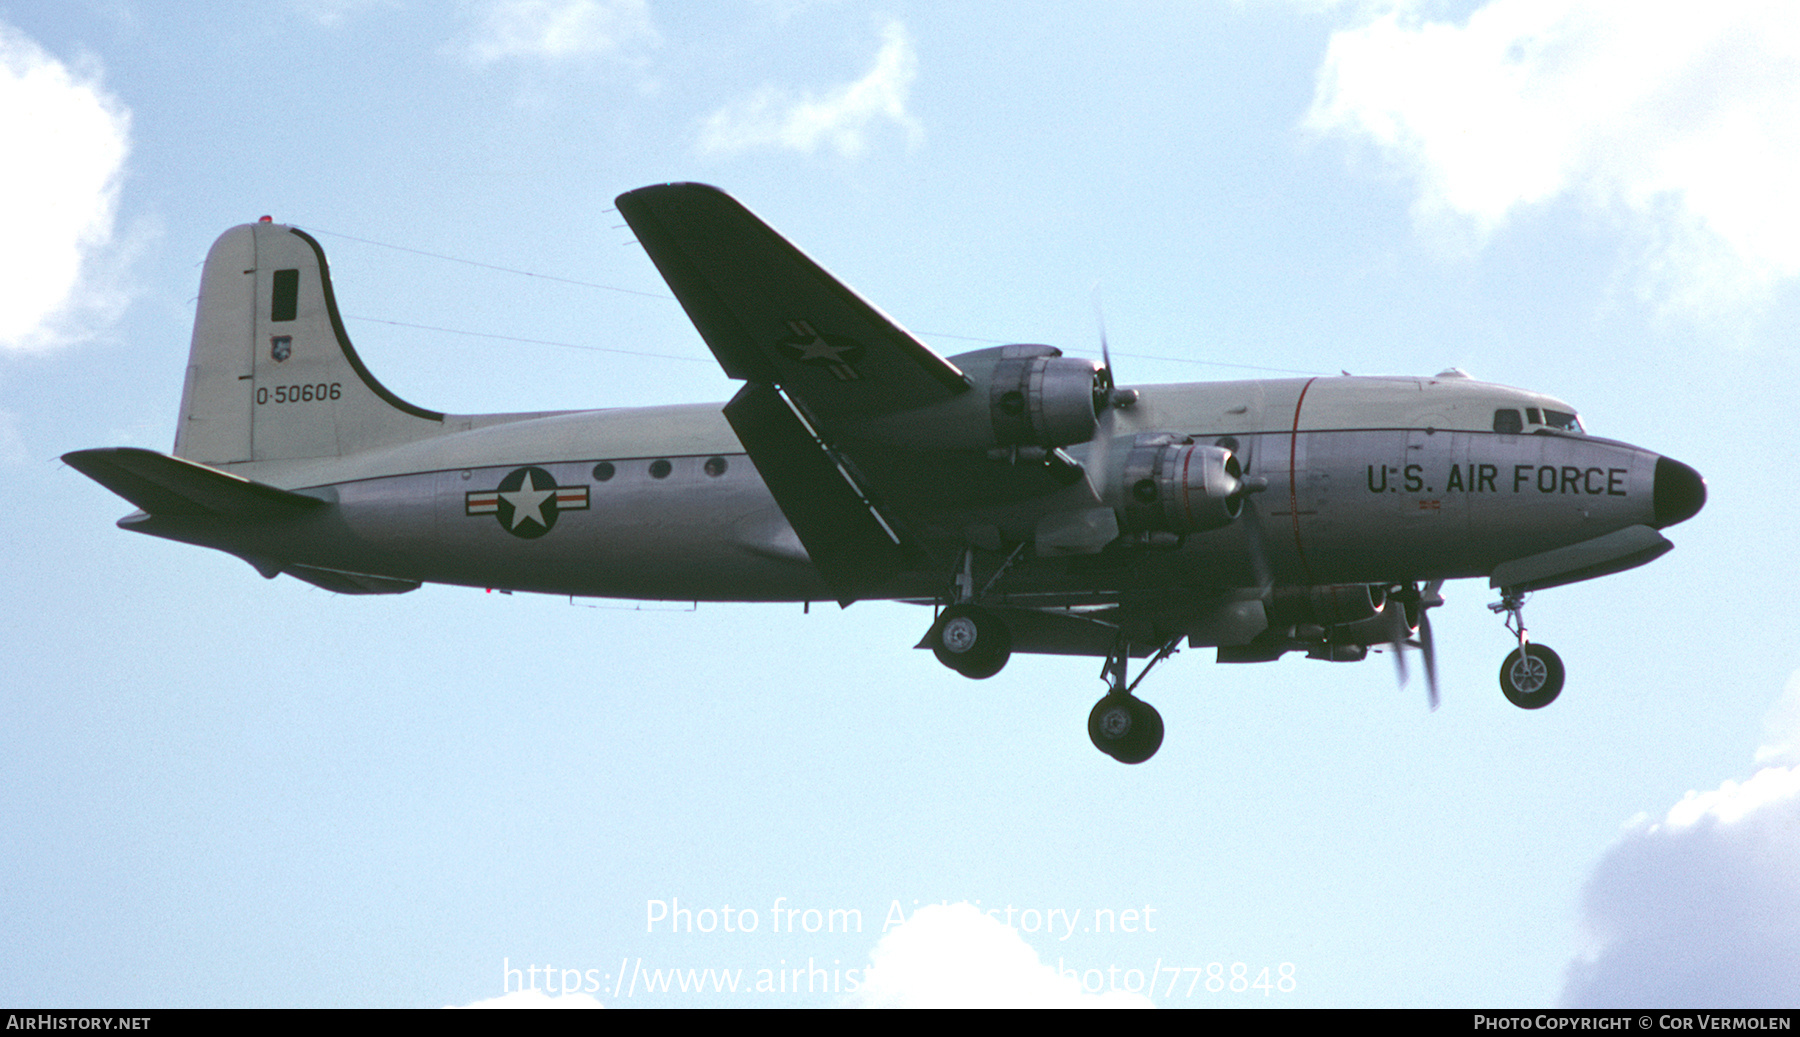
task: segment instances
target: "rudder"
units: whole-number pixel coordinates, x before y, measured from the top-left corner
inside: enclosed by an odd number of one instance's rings
[[[205,264],[174,450],[175,456],[208,464],[335,456],[430,437],[444,432],[444,415],[405,402],[381,385],[365,368],[348,339],[334,298],[324,251],[312,237],[295,228],[266,222],[231,228],[214,243]]]

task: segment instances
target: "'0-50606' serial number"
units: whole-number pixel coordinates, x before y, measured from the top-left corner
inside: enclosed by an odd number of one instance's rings
[[[281,386],[272,388],[260,387],[256,389],[256,404],[261,405],[272,403],[286,403],[334,400],[341,398],[341,383],[334,382],[303,385]]]

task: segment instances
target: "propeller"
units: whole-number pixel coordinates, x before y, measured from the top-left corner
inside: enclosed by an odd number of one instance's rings
[[[1088,449],[1086,466],[1090,474],[1090,482],[1097,494],[1104,495],[1104,481],[1109,478],[1110,457],[1116,422],[1114,394],[1115,384],[1107,338],[1104,315],[1100,305],[1099,284],[1094,285],[1094,303],[1103,361],[1094,374],[1093,404],[1097,419],[1096,428]]]
[[[1437,709],[1440,702],[1436,668],[1434,641],[1428,611],[1443,604],[1444,600],[1440,593],[1443,580],[1428,582],[1422,592],[1415,583],[1393,592],[1388,599],[1399,607],[1394,611],[1392,644],[1399,684],[1404,687],[1409,681],[1406,648],[1419,648],[1425,670],[1429,705],[1432,710]]]
[[[1094,287],[1094,303],[1102,355],[1102,363],[1095,375],[1094,396],[1095,409],[1097,414],[1114,406],[1113,395],[1116,385],[1111,362],[1103,309],[1101,305],[1100,290],[1097,282]]]
[[[1268,558],[1259,509],[1255,506],[1254,495],[1269,489],[1268,479],[1251,474],[1251,467],[1256,458],[1234,446],[1233,452],[1242,467],[1238,491],[1234,495],[1240,503],[1239,522],[1243,527],[1249,550],[1252,573],[1261,599],[1267,601],[1274,584],[1273,570]]]

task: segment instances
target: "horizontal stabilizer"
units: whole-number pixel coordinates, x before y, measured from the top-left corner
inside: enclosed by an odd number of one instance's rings
[[[76,451],[62,456],[65,462],[149,514],[160,517],[223,517],[241,519],[278,518],[302,513],[326,505],[324,500],[255,482],[208,466],[139,448],[119,447]]]
[[[335,593],[361,595],[405,593],[420,588],[420,581],[402,579],[295,564],[284,567],[282,571],[299,579]]]

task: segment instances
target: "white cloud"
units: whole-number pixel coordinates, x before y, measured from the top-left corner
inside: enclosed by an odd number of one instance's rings
[[[1013,927],[986,915],[971,904],[929,905],[883,936],[871,953],[872,962],[850,1003],[859,1007],[904,1008],[1153,1007],[1145,996],[1116,990],[1096,994],[1083,991],[1081,978],[1044,963]]]
[[[1566,198],[1625,218],[1647,254],[1639,271],[1646,293],[1663,303],[1696,310],[1730,309],[1761,301],[1777,282],[1800,274],[1800,154],[1800,7],[1787,0],[1721,0],[1705,4],[1658,0],[1624,5],[1606,0],[1491,0],[1459,24],[1424,20],[1410,5],[1397,5],[1331,40],[1306,125],[1315,130],[1370,141],[1417,179],[1419,217],[1458,216],[1486,235],[1526,207]]]
[[[867,150],[870,135],[879,123],[887,122],[903,130],[910,145],[922,138],[922,126],[905,108],[909,91],[917,72],[917,60],[910,37],[901,23],[893,20],[883,29],[883,42],[871,70],[860,79],[818,95],[809,93],[798,96],[787,90],[766,86],[745,100],[721,108],[705,120],[697,147],[705,154],[730,154],[758,148],[773,147],[811,153],[826,145],[845,157],[855,157]]]
[[[359,11],[377,5],[390,8],[396,6],[398,0],[293,0],[296,8],[304,15],[323,27],[332,28],[342,24]]]
[[[0,466],[11,466],[25,463],[29,458],[24,438],[20,430],[19,416],[12,411],[0,410]]]
[[[1800,671],[1794,671],[1785,685],[1783,694],[1765,716],[1760,744],[1756,753],[1757,764],[1781,763],[1800,764]]]
[[[1659,821],[1639,820],[1601,862],[1584,891],[1584,919],[1593,947],[1568,967],[1562,1003],[1570,1007],[1768,1008],[1800,1004],[1800,766],[1767,766],[1743,783],[1727,781],[1714,791],[1690,792]],[[1794,675],[1783,701],[1791,698],[1800,674]]]
[[[480,23],[465,52],[471,60],[484,65],[514,58],[561,60],[592,56],[618,57],[634,46],[654,44],[658,40],[645,0],[490,0],[484,6]]]
[[[553,996],[544,990],[533,988],[508,992],[503,995],[460,1006],[445,1006],[449,1008],[484,1009],[597,1009],[605,1006],[590,994],[578,992]]]
[[[0,348],[42,350],[81,338],[83,321],[106,318],[120,304],[120,296],[94,268],[107,266],[105,252],[113,245],[115,211],[129,143],[130,113],[100,86],[98,74],[74,71],[13,27],[0,22],[0,140],[5,140],[9,161],[0,164],[0,263]]]

